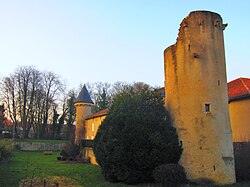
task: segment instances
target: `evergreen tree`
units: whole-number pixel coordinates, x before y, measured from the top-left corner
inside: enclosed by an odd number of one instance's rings
[[[163,104],[163,100],[160,94],[150,89],[144,87],[140,89],[132,87],[116,95],[114,98],[110,111],[108,115],[101,125],[94,141],[94,151],[98,164],[101,166],[104,176],[107,180],[116,182],[121,181],[128,184],[133,184],[143,182],[148,182],[153,181],[152,171],[158,166],[162,164],[173,163],[178,163],[182,152],[182,148],[179,144],[178,137],[175,130],[172,126],[171,120]]]
[[[96,104],[97,106],[99,111],[104,109],[108,107],[110,103],[110,98],[107,93],[107,91],[103,86],[101,93],[99,93],[98,97],[97,95]]]
[[[76,91],[74,90],[70,90],[68,93],[68,98],[66,102],[67,113],[65,115],[65,119],[67,127],[66,134],[66,139],[72,141],[74,141],[74,125],[73,125],[75,121],[76,110],[74,104],[74,102],[76,98]]]

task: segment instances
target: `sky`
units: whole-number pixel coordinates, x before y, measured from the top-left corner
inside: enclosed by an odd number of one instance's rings
[[[117,81],[123,81],[130,82],[139,81],[147,83],[153,86],[164,86],[163,50],[176,42],[180,22],[193,10],[206,10],[219,13],[222,17],[224,22],[229,24],[224,32],[224,36],[228,81],[241,77],[250,77],[250,39],[249,35],[250,27],[249,21],[250,17],[250,1],[244,0],[203,0],[124,0],[9,0],[0,0],[0,76],[3,77],[13,73],[18,66],[33,66],[42,71],[52,71],[59,75],[66,84],[68,89],[76,88],[87,82],[106,82],[113,83]]]

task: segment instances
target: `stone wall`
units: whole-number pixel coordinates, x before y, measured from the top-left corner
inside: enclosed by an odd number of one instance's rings
[[[229,116],[226,71],[223,31],[227,25],[223,23],[221,16],[216,13],[205,11],[196,11],[191,13],[181,23],[177,40],[175,44],[167,48],[164,52],[165,78],[165,94],[166,92],[165,103],[166,107],[170,112],[179,136],[180,144],[184,147],[180,163],[186,170],[188,179],[195,181],[210,181],[213,183],[221,185],[235,183],[234,159],[231,130]]]
[[[242,181],[249,181],[250,179],[250,142],[234,142],[233,145],[234,147],[235,163],[236,176],[237,182]]]
[[[11,144],[13,145],[13,146],[18,149],[24,151],[59,151],[63,149],[65,145],[65,143],[48,143],[32,142],[15,142]]]

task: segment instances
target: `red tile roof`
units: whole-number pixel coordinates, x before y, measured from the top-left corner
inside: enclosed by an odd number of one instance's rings
[[[243,96],[250,95],[250,79],[248,78],[240,78],[236,79],[228,83],[228,95],[230,99],[237,97]]]
[[[104,109],[98,112],[88,116],[86,119],[90,119],[102,116],[107,115],[109,112],[109,108],[105,108],[107,109]]]

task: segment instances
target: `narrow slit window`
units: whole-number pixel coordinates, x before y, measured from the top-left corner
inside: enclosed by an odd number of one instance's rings
[[[182,141],[180,141],[180,146],[182,146]]]
[[[220,86],[220,80],[218,80],[218,86]]]
[[[213,167],[213,168],[215,172],[216,167],[215,169],[215,164]]]
[[[205,112],[210,112],[211,109],[210,104],[205,104]]]

